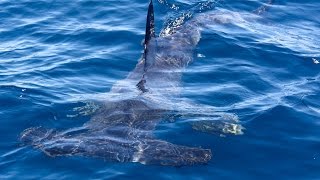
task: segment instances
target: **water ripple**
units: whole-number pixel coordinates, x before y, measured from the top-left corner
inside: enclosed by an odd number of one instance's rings
[[[152,100],[163,103],[164,107],[171,107],[175,103],[173,116],[161,124],[154,132],[157,137],[174,143],[212,148],[214,156],[212,162],[204,166],[185,167],[176,169],[167,167],[145,166],[134,164],[118,164],[94,159],[74,157],[50,158],[34,150],[19,146],[18,135],[26,128],[39,125],[64,129],[80,125],[88,120],[90,116],[67,116],[85,101],[109,100],[118,94],[106,94],[115,82],[125,78],[135,66],[142,53],[141,41],[144,37],[147,1],[121,1],[79,0],[65,1],[24,0],[18,1],[0,0],[0,71],[0,160],[0,179],[24,178],[29,179],[67,179],[89,177],[94,179],[143,177],[144,178],[182,178],[187,176],[193,179],[206,179],[214,177],[218,179],[239,177],[245,179],[254,179],[258,178],[315,179],[319,177],[319,122],[320,56],[320,21],[318,17],[319,2],[310,0],[302,2],[292,1],[275,1],[266,13],[259,16],[251,13],[266,1],[183,1],[159,0],[155,2],[156,33],[162,36],[168,36],[195,18],[203,25],[201,39],[195,53],[194,61],[183,73],[181,98],[169,100],[166,97]],[[214,120],[222,116],[232,117],[245,127],[244,135],[221,137],[215,135],[195,132],[189,124],[202,120]]]

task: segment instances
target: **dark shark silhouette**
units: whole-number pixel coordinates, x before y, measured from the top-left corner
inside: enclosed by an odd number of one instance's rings
[[[77,155],[103,158],[109,161],[124,162],[138,162],[144,164],[150,164],[180,166],[206,163],[212,158],[212,153],[210,149],[206,149],[173,144],[156,138],[153,133],[156,126],[170,110],[165,104],[170,104],[174,98],[178,98],[182,71],[193,59],[193,51],[200,38],[199,28],[203,22],[196,19],[190,21],[176,28],[165,36],[155,38],[153,3],[150,1],[147,18],[143,57],[134,70],[129,74],[127,78],[119,82],[112,87],[110,94],[123,97],[124,93],[126,98],[120,98],[103,103],[101,107],[90,120],[80,128],[75,128],[60,132],[39,127],[32,127],[22,132],[20,139],[23,143],[34,147],[41,150],[49,156],[66,156]],[[210,123],[204,124],[214,130],[228,132],[228,127],[223,124]],[[242,130],[234,128],[239,126],[229,126],[229,130]],[[195,129],[203,129],[199,124],[195,124]],[[214,17],[204,16],[210,18],[216,21]],[[260,8],[259,13],[264,9]]]

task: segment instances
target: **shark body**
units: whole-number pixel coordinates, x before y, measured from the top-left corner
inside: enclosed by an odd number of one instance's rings
[[[143,57],[126,79],[120,81],[113,86],[110,93],[118,95],[126,94],[126,98],[113,101],[105,102],[90,120],[81,127],[68,130],[61,132],[40,127],[35,127],[29,128],[22,132],[20,139],[22,142],[33,147],[41,150],[49,156],[68,156],[77,155],[91,157],[99,157],[109,161],[124,162],[138,162],[144,164],[149,164],[179,166],[208,163],[212,157],[212,153],[210,149],[178,145],[162,140],[158,139],[154,136],[153,131],[171,109],[165,106],[161,102],[171,103],[173,99],[178,97],[180,92],[180,83],[183,70],[193,59],[193,51],[200,39],[200,27],[204,23],[204,19],[216,21],[218,16],[204,16],[194,20],[189,21],[166,36],[156,37],[154,29],[154,14],[152,1],[150,1],[147,18]],[[221,130],[226,127],[220,124],[218,128]]]

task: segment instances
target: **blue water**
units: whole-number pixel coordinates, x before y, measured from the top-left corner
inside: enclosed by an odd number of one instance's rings
[[[228,23],[224,24],[211,22],[203,29],[200,41],[195,51],[194,62],[184,71],[182,96],[197,104],[223,109],[236,115],[245,129],[243,135],[223,135],[198,132],[191,128],[187,119],[181,118],[174,122],[164,122],[158,126],[156,133],[159,138],[178,144],[212,149],[213,157],[207,165],[184,166],[180,168],[132,163],[114,163],[97,158],[79,157],[49,157],[39,150],[23,146],[19,141],[20,133],[27,128],[37,126],[60,129],[80,126],[90,119],[90,115],[78,116],[74,108],[84,106],[87,100],[97,98],[109,91],[115,82],[125,78],[135,66],[142,53],[141,41],[144,37],[145,23],[148,2],[139,0],[132,1],[126,0],[121,1],[75,0],[64,1],[60,0],[40,1],[21,0],[17,1],[0,0],[0,158],[0,179],[105,179],[109,178],[186,179],[320,179],[320,173],[320,53],[320,36],[319,1],[276,0],[270,8],[258,18],[250,18],[250,13],[262,4],[263,0],[238,1],[224,0],[207,7],[194,0],[188,1],[182,0],[154,1],[157,33],[188,13],[193,16],[218,11],[222,12],[227,11],[239,13],[239,19],[233,19],[237,23]],[[244,13],[244,20],[240,19]]]

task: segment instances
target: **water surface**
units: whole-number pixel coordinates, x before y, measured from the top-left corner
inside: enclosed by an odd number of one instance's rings
[[[179,178],[200,179],[271,179],[318,179],[320,175],[320,97],[320,63],[320,22],[318,17],[320,3],[314,0],[303,1],[287,0],[278,0],[260,17],[250,14],[264,1],[221,1],[214,3],[181,0],[177,1],[154,1],[157,35],[165,27],[172,28],[175,22],[184,23],[201,14],[220,12],[221,16],[226,12],[240,13],[231,24],[210,23],[203,29],[200,41],[194,54],[194,61],[184,72],[182,96],[196,104],[202,104],[237,115],[245,130],[243,135],[238,136],[201,133],[192,129],[187,118],[182,117],[174,122],[165,122],[160,124],[155,132],[159,138],[178,144],[212,149],[213,159],[206,165],[179,167],[147,166],[136,163],[115,163],[93,158],[77,157],[62,157],[52,158],[37,150],[20,145],[19,136],[24,129],[35,126],[60,129],[80,126],[90,119],[90,115],[78,116],[74,108],[84,106],[89,99],[102,98],[115,82],[125,78],[135,66],[142,53],[141,41],[144,37],[147,1],[109,1],[69,0],[34,1],[22,0],[18,1],[0,0],[0,22],[0,179],[81,179],[132,178],[175,179]]]

